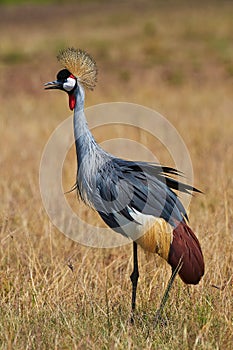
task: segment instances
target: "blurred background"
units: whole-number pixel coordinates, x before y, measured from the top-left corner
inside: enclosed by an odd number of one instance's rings
[[[1,174],[0,183],[1,197],[0,208],[1,258],[0,282],[1,324],[0,329],[3,348],[19,348],[113,348],[118,341],[118,348],[146,348],[153,348],[155,343],[160,348],[230,349],[233,331],[232,326],[232,217],[233,123],[232,119],[233,67],[233,6],[231,1],[154,1],[150,0],[108,1],[87,0],[77,1],[20,1],[6,0],[0,2],[1,19],[0,24],[0,160]],[[157,110],[175,126],[187,145],[193,164],[195,185],[205,193],[192,200],[190,216],[191,224],[202,244],[206,262],[206,274],[200,287],[188,289],[178,280],[170,302],[172,325],[160,334],[153,333],[151,320],[170,272],[161,259],[140,253],[141,271],[139,294],[139,310],[148,317],[143,322],[151,332],[148,337],[143,325],[129,333],[127,323],[130,301],[130,285],[128,277],[131,270],[131,252],[129,246],[111,250],[101,250],[82,247],[66,238],[51,225],[41,203],[38,179],[39,165],[44,146],[56,126],[70,115],[66,96],[60,92],[44,92],[43,83],[53,80],[60,67],[55,57],[60,49],[69,46],[85,49],[94,57],[98,66],[98,83],[94,91],[86,94],[86,106],[104,102],[123,101],[141,104]],[[64,186],[67,190],[74,184],[76,171],[75,154],[72,147],[64,166]],[[99,221],[96,216],[78,203],[73,192],[71,199],[89,222]],[[154,145],[155,156],[164,164],[171,165],[169,156],[158,145]],[[121,135],[125,130],[105,130],[110,136]],[[103,141],[105,136],[97,129],[95,136],[98,142]],[[143,137],[135,131],[134,139]],[[166,347],[170,340],[171,347]]]

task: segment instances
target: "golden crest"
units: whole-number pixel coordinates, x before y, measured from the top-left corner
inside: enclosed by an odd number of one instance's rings
[[[81,84],[82,83],[87,89],[93,90],[97,82],[97,68],[96,63],[92,57],[87,53],[84,50],[72,48],[66,48],[68,49],[61,50],[58,55],[57,58],[64,68],[65,68],[75,76]]]

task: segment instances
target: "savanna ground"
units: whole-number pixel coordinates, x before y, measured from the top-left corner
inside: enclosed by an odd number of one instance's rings
[[[231,2],[197,2],[192,4],[176,1],[154,2],[148,1],[107,2],[55,3],[43,5],[1,5],[0,39],[0,71],[1,145],[0,162],[1,166],[0,239],[0,349],[232,349],[233,344],[233,263],[232,246],[233,242],[232,209],[233,200],[232,161],[233,143],[232,101],[233,61],[232,15],[233,9]],[[39,166],[43,148],[54,128],[70,114],[67,104],[67,97],[60,92],[44,92],[42,84],[53,79],[60,68],[55,57],[59,49],[68,46],[80,47],[89,51],[95,58],[99,67],[99,80],[96,89],[87,95],[87,106],[107,101],[128,101],[148,106],[162,113],[176,128],[185,141],[192,159],[196,186],[205,193],[192,199],[190,211],[190,223],[200,240],[205,258],[206,268],[205,276],[198,286],[186,286],[177,277],[163,316],[167,319],[167,325],[154,327],[153,318],[170,275],[170,268],[159,257],[139,251],[140,275],[138,290],[138,318],[134,327],[129,324],[131,293],[130,275],[132,268],[132,253],[130,245],[112,249],[99,249],[82,246],[68,239],[52,225],[42,205],[38,180]],[[69,190],[75,180],[75,154],[72,148],[64,170],[64,187]],[[81,208],[88,221],[93,220],[93,212]],[[169,158],[155,154],[162,162],[171,165]],[[100,134],[95,136],[100,142],[105,136]],[[74,203],[76,193],[71,193]]]

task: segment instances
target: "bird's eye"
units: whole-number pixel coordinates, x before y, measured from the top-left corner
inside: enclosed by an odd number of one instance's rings
[[[62,70],[58,72],[57,76],[57,80],[62,83],[62,86],[65,91],[69,92],[73,90],[75,88],[76,84],[76,79],[74,75],[66,69],[62,69]]]
[[[71,74],[67,69],[63,69],[59,71],[57,75],[57,80],[60,81],[66,81],[67,78],[71,76]]]
[[[76,79],[72,77],[68,77],[64,83],[63,82],[63,87],[65,91],[69,92],[73,90],[76,84]]]

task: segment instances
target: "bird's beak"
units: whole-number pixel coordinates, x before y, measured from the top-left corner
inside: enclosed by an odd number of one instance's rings
[[[46,90],[51,89],[62,89],[63,85],[62,82],[61,82],[57,80],[56,81],[48,82],[44,84]]]

